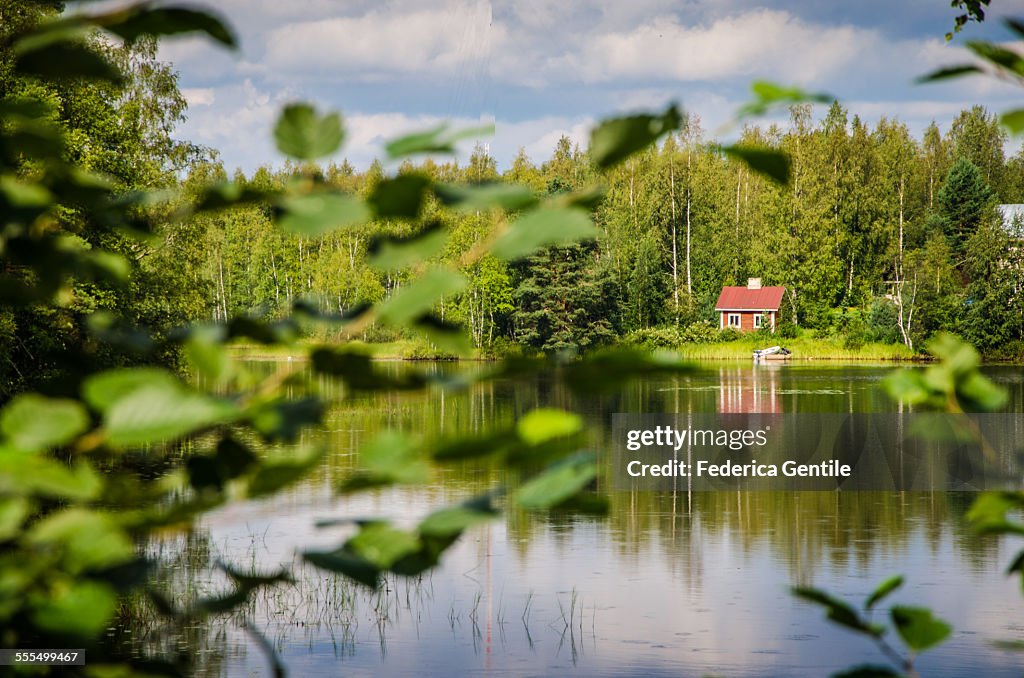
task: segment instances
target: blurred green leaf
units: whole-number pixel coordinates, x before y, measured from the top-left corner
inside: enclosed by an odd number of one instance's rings
[[[591,352],[581,360],[571,362],[563,368],[563,377],[567,385],[576,393],[604,393],[614,391],[630,380],[655,375],[685,374],[694,372],[696,368],[693,364],[683,361],[674,353],[662,351],[652,352],[634,349],[613,348]]]
[[[807,587],[796,587],[791,590],[796,596],[808,601],[818,604],[826,608],[827,612],[827,618],[834,622],[857,632],[876,637],[880,637],[884,632],[884,628],[877,625],[870,624],[865,620],[861,618],[854,608],[845,602],[832,596],[825,592],[815,588]]]
[[[414,219],[418,217],[423,208],[424,203],[431,181],[429,177],[419,173],[406,173],[393,178],[387,178],[379,182],[373,189],[367,201],[379,218]]]
[[[10,446],[23,451],[38,451],[67,444],[89,428],[89,418],[87,412],[77,401],[65,399],[51,399],[32,393],[17,396],[0,411],[0,429]]]
[[[878,603],[898,588],[904,583],[904,577],[897,575],[884,580],[868,598],[865,603],[865,609],[870,610]]]
[[[66,566],[73,572],[102,569],[124,563],[134,558],[135,553],[132,541],[113,516],[107,513],[81,508],[69,508],[50,515],[32,526],[26,537],[29,542],[38,546],[53,546],[63,551]]]
[[[310,357],[313,368],[316,372],[341,377],[350,388],[357,390],[401,390],[422,388],[426,384],[426,380],[420,374],[413,372],[392,375],[376,369],[371,356],[355,349],[343,348],[317,348],[312,351]]]
[[[343,483],[339,489],[342,494],[380,486],[398,483],[419,483],[427,481],[430,475],[430,465],[417,445],[407,436],[398,432],[388,430],[377,435],[360,449],[360,469]]]
[[[246,183],[238,181],[225,181],[206,186],[201,191],[196,201],[194,209],[197,212],[213,211],[235,206],[241,206],[269,202],[278,196],[278,192],[274,190],[254,187]]]
[[[231,369],[231,360],[223,343],[225,335],[224,328],[217,326],[193,327],[184,345],[184,355],[196,372],[214,384],[218,384],[227,378]]]
[[[113,405],[133,392],[147,386],[159,384],[166,388],[174,388],[178,386],[178,381],[174,375],[165,369],[157,368],[119,368],[92,375],[83,383],[82,392],[83,398],[90,407],[101,413],[106,413]]]
[[[790,105],[807,102],[818,103],[828,103],[834,100],[832,96],[822,93],[811,93],[796,87],[789,87],[766,81],[756,81],[750,86],[755,99],[743,105],[739,110],[737,116],[740,119],[764,115],[773,109],[781,105]]]
[[[451,154],[455,152],[455,144],[462,139],[494,135],[494,125],[488,125],[461,130],[449,131],[449,125],[445,124],[431,129],[402,136],[387,143],[385,149],[388,156],[393,159],[418,154]]]
[[[540,408],[529,412],[518,421],[516,428],[518,435],[522,440],[531,445],[537,445],[555,438],[573,435],[583,430],[583,420],[579,415],[561,410],[550,408]]]
[[[892,372],[883,379],[883,385],[890,397],[900,402],[910,405],[920,404],[928,400],[930,396],[929,391],[924,384],[922,373],[905,369]]]
[[[765,147],[742,145],[721,146],[723,153],[744,163],[752,170],[761,174],[781,185],[787,185],[790,180],[791,163],[787,154],[782,151]]]
[[[134,41],[143,36],[152,36],[156,37],[194,33],[202,33],[228,48],[237,48],[237,40],[230,28],[219,18],[207,10],[198,10],[182,6],[168,6],[155,8],[140,6],[118,11],[102,17],[98,22],[101,26],[129,42]]]
[[[1004,18],[1003,22],[1006,27],[1020,38],[1024,38],[1024,22],[1023,20],[1011,17]]]
[[[399,238],[384,236],[373,239],[367,249],[370,256],[369,263],[380,270],[395,271],[415,265],[428,260],[441,252],[448,240],[448,234],[442,227],[441,223],[434,221],[421,230],[407,237]]]
[[[462,325],[444,320],[432,313],[427,313],[415,320],[411,326],[422,335],[434,346],[442,351],[458,355],[468,355],[472,350],[473,346],[468,330]]]
[[[97,340],[113,347],[121,348],[132,353],[142,355],[151,352],[155,347],[155,343],[149,333],[131,324],[120,317],[106,311],[99,311],[89,314],[85,319],[86,326],[91,335]]]
[[[983,72],[979,67],[973,65],[965,64],[954,66],[941,68],[934,71],[917,79],[917,83],[924,84],[934,82],[938,82]]]
[[[250,470],[259,462],[258,457],[244,444],[229,436],[226,436],[219,441],[214,454],[210,456],[192,456],[185,460],[191,486],[198,488],[211,487],[221,489],[228,481],[238,477]]]
[[[1019,511],[1024,510],[1024,493],[1007,491],[984,492],[975,499],[966,515],[967,519],[976,531],[987,533],[1014,532],[1024,535],[1024,526],[1007,522],[1007,514],[1012,511]]]
[[[522,258],[539,249],[555,245],[565,245],[597,238],[598,232],[587,212],[578,208],[540,208],[531,211],[516,219],[496,240],[491,248],[491,253],[499,259],[509,261]]]
[[[238,408],[230,402],[188,390],[179,383],[157,378],[143,384],[117,399],[106,409],[103,423],[108,444],[116,448],[150,444],[174,439],[190,433],[233,420],[239,413]]]
[[[313,193],[280,197],[277,204],[281,211],[277,220],[283,230],[303,236],[317,237],[338,229],[347,228],[364,223],[371,218],[371,211],[365,203],[353,195],[321,191]]]
[[[1015,52],[1000,45],[984,41],[967,41],[965,44],[968,49],[980,58],[1019,76],[1024,76],[1024,59]]]
[[[966,374],[978,367],[981,361],[980,356],[975,348],[955,335],[945,332],[940,332],[931,339],[926,347],[930,353],[941,360],[943,365],[947,367],[953,374],[958,376]]]
[[[532,207],[538,203],[538,199],[529,188],[517,184],[501,183],[487,183],[474,185],[440,184],[434,186],[433,190],[443,204],[464,212],[495,209],[514,211]]]
[[[376,588],[379,583],[380,569],[367,560],[352,553],[344,548],[329,552],[317,551],[307,551],[302,554],[304,559],[315,566],[333,572],[337,572],[369,587]]]
[[[489,495],[459,505],[438,510],[426,517],[418,526],[418,531],[422,534],[427,536],[445,538],[456,537],[468,528],[493,519],[499,514],[491,504]]]
[[[320,463],[324,456],[325,450],[320,447],[314,446],[295,450],[288,454],[279,452],[258,465],[248,484],[248,497],[255,497],[271,494],[288,485],[304,477],[315,467]]]
[[[344,135],[341,117],[338,113],[319,115],[313,106],[303,103],[296,103],[285,106],[273,131],[278,150],[284,154],[299,160],[310,161],[333,154],[341,147]]]
[[[642,114],[609,119],[601,122],[591,133],[589,152],[592,159],[599,168],[610,167],[656,142],[662,136],[679,128],[683,119],[677,106],[673,103],[661,115]]]
[[[959,382],[957,386],[957,393],[964,406],[968,409],[989,412],[996,411],[1004,407],[1009,399],[1009,395],[1005,389],[995,384],[985,376],[977,372],[972,372]]]
[[[453,295],[461,291],[466,285],[466,278],[458,272],[443,268],[433,268],[398,291],[379,306],[378,316],[382,321],[394,325],[409,325],[420,316],[424,315],[445,296]]]
[[[0,498],[0,542],[6,541],[18,535],[21,531],[22,526],[32,509],[29,501],[23,497]]]
[[[1024,133],[1024,109],[1011,110],[1000,115],[1000,123],[1009,130],[1012,135],[1019,135]]]
[[[592,482],[597,476],[596,457],[590,453],[580,453],[564,460],[551,467],[546,471],[522,485],[515,494],[517,506],[527,509],[549,509],[567,500]]]
[[[926,650],[944,642],[952,632],[952,627],[944,621],[933,616],[930,609],[902,606],[894,606],[891,610],[891,617],[896,630],[909,648],[916,652]]]
[[[465,459],[499,454],[522,444],[515,430],[502,430],[479,435],[462,437],[454,440],[448,440],[435,444],[432,448],[432,456],[439,461]]]
[[[56,41],[45,44],[29,44],[22,42],[15,45],[15,71],[20,74],[46,79],[84,78],[105,81],[115,84],[123,82],[124,77],[120,70],[96,51],[83,42],[77,41]]]
[[[55,634],[83,639],[90,639],[97,636],[105,630],[113,617],[117,607],[117,595],[109,585],[87,580],[76,580],[57,583],[46,598],[40,597],[33,602],[32,620],[40,629]]]
[[[85,462],[69,465],[43,456],[27,455],[18,451],[0,448],[0,493],[11,495],[32,495],[81,501],[89,501],[99,496],[105,486],[102,477]]]
[[[1024,551],[1020,551],[1005,571],[1008,576],[1016,573],[1020,573],[1024,574]]]
[[[421,542],[415,534],[395,528],[384,522],[375,522],[363,526],[357,534],[346,542],[345,548],[356,556],[365,560],[380,569],[388,569],[399,560],[421,549]]]
[[[296,441],[304,428],[320,424],[326,409],[323,402],[314,397],[291,399],[281,397],[268,402],[262,403],[250,409],[248,416],[253,426],[266,440],[290,442]]]

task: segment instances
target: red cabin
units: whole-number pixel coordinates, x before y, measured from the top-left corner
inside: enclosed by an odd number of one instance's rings
[[[754,331],[767,327],[771,332],[775,330],[779,308],[785,292],[785,287],[780,286],[762,287],[760,278],[750,278],[746,287],[734,286],[724,286],[717,302],[715,310],[720,313],[720,329],[731,327],[743,332]]]

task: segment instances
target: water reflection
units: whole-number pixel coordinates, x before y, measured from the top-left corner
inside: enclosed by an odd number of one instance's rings
[[[446,675],[496,673],[544,675],[824,675],[856,663],[884,661],[871,645],[823,623],[820,612],[792,599],[788,586],[816,584],[851,599],[863,599],[883,577],[904,572],[909,583],[895,601],[930,606],[957,628],[950,643],[921,659],[920,673],[931,676],[1020,675],[1017,656],[992,648],[992,639],[1021,639],[1015,621],[1024,610],[1017,584],[1001,574],[1016,545],[971,535],[963,518],[973,496],[966,493],[825,492],[652,492],[611,490],[607,468],[599,483],[611,496],[610,516],[600,519],[563,515],[537,516],[517,511],[462,538],[435,573],[411,580],[389,578],[380,592],[369,593],[340,578],[304,566],[293,556],[297,549],[331,547],[346,539],[346,528],[314,529],[317,518],[383,514],[406,526],[436,507],[465,499],[505,480],[500,470],[468,464],[448,470],[432,487],[393,489],[339,500],[329,489],[356,466],[358,443],[386,425],[431,437],[476,431],[504,423],[537,406],[557,406],[580,410],[605,437],[614,412],[843,412],[892,411],[895,407],[877,388],[888,367],[735,366],[716,366],[696,375],[638,382],[616,394],[581,398],[549,379],[489,383],[458,393],[355,395],[329,415],[330,463],[305,485],[273,500],[231,506],[209,517],[201,531],[210,559],[222,558],[268,570],[278,563],[290,563],[300,583],[262,595],[249,613],[295,675]],[[217,630],[226,637],[220,669],[229,674],[270,674],[267,664],[250,639],[230,619]],[[1002,367],[992,375],[1011,389],[1014,411],[1022,411],[1022,371]],[[327,395],[342,395],[337,383],[320,379],[316,386]],[[189,587],[207,586],[194,572]],[[430,366],[437,370],[467,369],[454,366]]]

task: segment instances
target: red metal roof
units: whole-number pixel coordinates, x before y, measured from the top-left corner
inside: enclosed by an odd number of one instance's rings
[[[716,311],[733,310],[768,311],[777,311],[779,307],[785,292],[784,286],[763,287],[755,289],[739,286],[727,286],[723,288],[716,304]]]

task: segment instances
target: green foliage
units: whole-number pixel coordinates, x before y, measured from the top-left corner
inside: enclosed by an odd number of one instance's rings
[[[547,208],[536,210],[517,219],[498,238],[491,250],[493,255],[499,259],[509,261],[523,258],[546,246],[561,245],[595,238],[598,234],[590,218],[586,212],[577,208]]]
[[[274,129],[274,135],[278,149],[281,153],[299,160],[307,161],[330,155],[339,149],[344,138],[344,133],[340,115],[336,113],[331,113],[320,116],[313,107],[307,104],[297,103],[285,107]]]
[[[952,627],[944,621],[935,617],[929,609],[895,605],[891,607],[889,613],[890,622],[909,652],[903,657],[884,639],[888,630],[885,625],[872,621],[872,612],[875,607],[903,584],[903,576],[894,576],[882,582],[863,603],[864,616],[853,606],[821,590],[807,587],[797,587],[792,590],[794,595],[807,601],[824,607],[830,621],[871,639],[890,660],[896,665],[895,669],[884,666],[860,666],[835,674],[834,677],[889,676],[917,675],[914,669],[914,660],[918,654],[945,642],[952,631]]]
[[[716,340],[720,342],[732,342],[740,340],[745,335],[739,330],[732,327],[727,327],[718,331]]]
[[[597,234],[590,211],[601,191],[582,188],[579,159],[568,155],[556,170],[573,190],[541,201],[531,191],[495,183],[460,187],[458,179],[494,180],[493,161],[476,153],[468,176],[404,170],[392,178],[377,170],[359,184],[343,165],[322,173],[311,162],[336,152],[345,138],[340,116],[299,103],[286,107],[273,131],[278,149],[301,163],[276,176],[265,170],[229,181],[220,166],[196,161],[178,193],[161,189],[175,185],[178,166],[158,159],[191,152],[148,130],[151,124],[166,134],[181,111],[174,76],[156,67],[160,90],[149,94],[133,69],[152,65],[153,36],[199,32],[231,47],[235,39],[219,18],[194,9],[144,4],[90,15],[10,36],[21,67],[39,85],[87,76],[99,79],[65,103],[117,94],[109,116],[138,122],[147,148],[121,150],[126,162],[145,169],[112,180],[84,169],[93,160],[69,148],[79,137],[70,120],[55,119],[47,95],[0,101],[0,198],[6,217],[0,236],[2,258],[0,334],[21,339],[28,321],[39,324],[37,342],[56,322],[83,336],[52,351],[66,360],[51,368],[53,397],[29,392],[10,399],[0,411],[0,581],[0,618],[8,643],[87,647],[91,662],[127,671],[129,658],[103,639],[126,595],[145,594],[166,621],[185,629],[211,615],[244,615],[247,603],[259,589],[289,584],[288,572],[260,574],[222,565],[232,589],[181,607],[148,586],[153,568],[136,547],[155,532],[189,528],[198,515],[233,499],[266,496],[298,482],[321,464],[326,450],[302,443],[304,430],[322,423],[327,404],[290,369],[259,378],[230,360],[225,344],[242,338],[268,345],[294,345],[302,323],[318,322],[355,336],[384,325],[399,335],[415,334],[442,350],[467,351],[464,318],[480,342],[513,313],[513,274],[541,275],[530,261],[565,255],[564,312],[548,346],[585,347],[611,337],[609,276],[595,277],[581,266],[597,250],[575,244]],[[373,587],[384,572],[413,577],[434,566],[464,531],[498,514],[497,497],[523,509],[601,512],[608,504],[591,491],[597,471],[594,456],[581,451],[587,436],[578,414],[539,408],[509,428],[469,440],[416,441],[394,430],[383,433],[360,450],[360,466],[337,485],[342,495],[401,483],[425,483],[440,465],[469,456],[490,457],[515,472],[512,487],[431,512],[412,530],[373,519],[360,521],[337,549],[304,553],[306,561]],[[341,379],[346,393],[452,387],[449,382],[423,375],[391,376],[351,347],[313,347],[307,357],[316,374]],[[633,375],[685,369],[676,360],[620,351],[556,366],[558,377],[572,390],[611,388]],[[609,155],[640,152],[652,142],[629,120],[609,122],[597,139]],[[450,150],[461,134],[440,129],[392,142],[391,155]],[[337,300],[333,308],[299,301],[291,289],[310,276],[307,260],[315,260],[322,289]],[[150,364],[180,354],[196,372],[193,380],[161,366],[132,366],[113,348],[142,353]],[[104,29],[136,45],[123,53],[89,39],[92,29]],[[270,314],[252,314],[242,300],[271,301]],[[149,114],[135,108],[147,97],[170,105]],[[192,328],[173,327],[207,312],[214,319]],[[178,655],[174,670],[190,674],[189,656]],[[481,209],[510,225],[498,228],[480,218]],[[142,318],[157,321],[159,335],[138,325]],[[515,272],[505,261],[531,257]],[[191,278],[206,265],[205,287]],[[181,291],[199,287],[201,296],[186,299]],[[668,132],[674,108],[659,118]],[[100,135],[106,121],[100,120],[86,134]],[[478,378],[502,378],[498,368]]]
[[[615,337],[611,305],[614,296],[611,279],[607,271],[588,269],[587,264],[594,251],[592,247],[574,246],[551,249],[527,259],[520,283],[515,292],[517,309],[513,316],[517,339],[522,343],[545,352],[570,351],[583,350],[610,342]]]
[[[899,370],[885,379],[885,386],[891,397],[907,404],[924,406],[933,409],[953,412],[997,410],[1007,402],[1007,393],[978,371],[980,356],[973,347],[951,334],[939,334],[928,346],[929,352],[939,360],[923,370]]]
[[[789,183],[791,171],[790,159],[785,153],[771,149],[752,146],[733,145],[721,147],[721,151],[728,156],[742,161],[755,171],[760,173],[780,184],[785,185]]]
[[[603,122],[592,131],[589,151],[591,158],[599,168],[607,168],[650,146],[664,135],[678,129],[683,119],[677,106],[673,104],[661,115],[638,115],[613,119]]]
[[[992,193],[983,178],[980,171],[970,160],[961,157],[951,168],[943,185],[937,196],[937,201],[944,231],[956,251],[962,251],[965,242],[979,226],[992,209]]]

